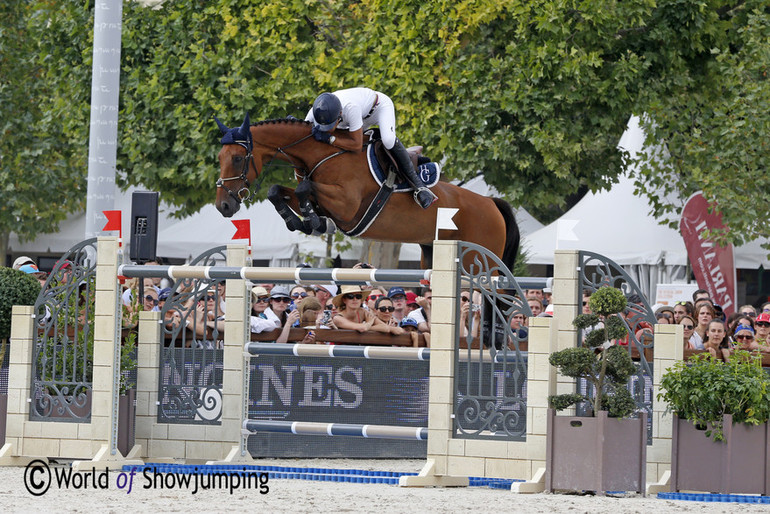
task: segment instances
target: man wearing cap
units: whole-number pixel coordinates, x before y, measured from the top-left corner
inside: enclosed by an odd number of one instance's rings
[[[760,347],[755,338],[755,331],[751,326],[739,324],[736,328],[733,338],[738,345],[736,349],[740,350],[755,351],[759,351]]]
[[[394,308],[393,318],[399,322],[408,314],[407,305],[406,293],[403,287],[396,286],[389,289],[388,293],[388,297],[392,300]]]
[[[414,319],[417,323],[418,330],[423,333],[430,331],[429,316],[426,310],[419,304],[419,299],[415,293],[408,291],[406,294],[407,309],[408,313],[405,319],[408,318]],[[429,295],[426,302],[430,302],[431,295]]]
[[[20,266],[18,270],[30,275],[31,275],[39,281],[42,288],[46,281],[46,273],[39,270],[37,266],[33,263],[28,263]]]
[[[419,347],[419,331],[417,322],[413,318],[405,317],[400,323],[400,327],[404,329],[411,337],[413,347]],[[426,342],[430,340],[426,338]]]
[[[325,306],[329,299],[337,294],[337,286],[329,284],[325,285],[316,285],[312,286],[316,293],[316,297],[323,306]]]
[[[757,344],[762,347],[770,348],[770,313],[762,312],[757,317],[755,321],[755,326],[756,332],[755,336]]]

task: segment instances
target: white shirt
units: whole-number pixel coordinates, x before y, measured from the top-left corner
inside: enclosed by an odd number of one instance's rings
[[[378,96],[377,92],[368,88],[360,87],[355,88],[343,89],[332,93],[340,100],[342,107],[342,119],[336,128],[341,129],[346,129],[352,132],[362,128],[367,129],[376,123],[375,117],[371,116],[365,120],[363,118],[369,114]],[[315,122],[314,116],[311,108],[305,119],[306,121]]]

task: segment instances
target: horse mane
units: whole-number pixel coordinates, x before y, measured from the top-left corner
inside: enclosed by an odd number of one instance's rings
[[[277,119],[273,119],[263,120],[256,123],[250,126],[259,126],[271,124],[295,124],[299,123],[305,125],[311,124],[311,122],[305,120],[285,118],[281,118]]]

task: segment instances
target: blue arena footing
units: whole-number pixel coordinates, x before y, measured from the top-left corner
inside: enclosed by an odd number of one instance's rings
[[[660,499],[692,501],[722,503],[739,503],[762,504],[770,504],[770,496],[749,495],[741,494],[694,493],[663,492],[656,495]]]
[[[208,465],[157,464],[149,463],[142,466],[124,466],[122,471],[135,471],[141,473],[147,471],[151,473],[207,474],[216,473],[268,473],[271,479],[299,479],[304,480],[397,485],[401,476],[414,476],[418,473],[404,472],[380,471],[353,469],[319,468],[308,468],[261,465],[242,465],[236,464]],[[470,477],[468,485],[476,487],[486,487],[509,490],[513,482],[520,482],[524,480],[477,477]]]

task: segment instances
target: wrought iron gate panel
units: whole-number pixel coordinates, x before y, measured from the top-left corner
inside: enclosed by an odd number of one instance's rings
[[[197,305],[212,305],[206,299],[213,297],[213,311],[215,319],[223,315],[221,304],[224,300],[221,290],[225,280],[179,279],[172,286],[173,293],[165,303],[161,311],[161,332],[162,350],[159,371],[158,423],[167,423],[216,425],[221,424],[223,371],[223,335],[215,328],[208,331],[194,313]],[[202,266],[213,266],[226,260],[226,246],[220,246],[206,251],[191,261],[189,265]]]
[[[515,280],[511,271],[493,254],[483,247],[465,242],[458,242],[457,297],[455,315],[456,335],[455,339],[454,438],[466,438],[504,440],[524,440],[526,436],[526,387],[527,367],[526,352],[521,351],[518,331],[511,329],[511,320],[515,314],[532,315],[521,288]],[[467,324],[467,335],[463,336],[461,324],[461,297],[463,289],[471,292],[471,306]]]
[[[90,422],[94,340],[93,327],[95,283],[96,273],[96,237],[73,246],[55,265],[34,305],[35,314],[31,390],[30,421]]]
[[[652,427],[653,373],[653,363],[647,359],[654,347],[654,341],[651,333],[643,330],[653,328],[656,322],[654,314],[642,291],[622,267],[610,259],[602,255],[586,251],[579,251],[579,268],[578,297],[582,298],[584,292],[593,293],[601,287],[614,287],[623,291],[628,301],[627,311],[623,319],[629,332],[627,349],[634,359],[636,371],[629,381],[628,388],[636,402],[638,412],[646,409],[648,416],[648,437],[651,442]],[[587,406],[579,406],[577,412],[584,415],[587,411]],[[583,383],[578,386],[584,391],[590,386]],[[578,339],[578,345],[583,343]]]

